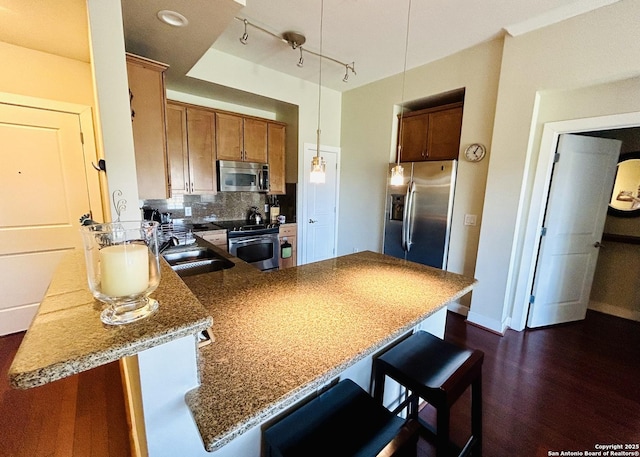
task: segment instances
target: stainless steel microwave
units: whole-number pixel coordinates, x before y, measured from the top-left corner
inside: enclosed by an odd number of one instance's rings
[[[227,191],[268,192],[269,188],[269,169],[268,164],[260,163],[245,162],[218,160],[217,165],[218,191]]]

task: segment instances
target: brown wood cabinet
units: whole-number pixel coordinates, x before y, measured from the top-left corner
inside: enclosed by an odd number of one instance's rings
[[[462,102],[408,113],[404,114],[400,120],[399,132],[402,136],[402,147],[400,158],[402,162],[457,159],[459,154],[461,125],[462,125]]]
[[[216,160],[228,160],[266,163],[270,165],[270,194],[285,194],[285,162],[286,124],[270,120],[249,117],[170,100],[167,104],[167,150],[172,188],[171,195],[188,194],[201,194],[216,193],[217,187]]]
[[[170,184],[167,161],[167,139],[165,107],[166,103],[165,80],[164,72],[169,66],[155,61],[127,53],[126,57],[129,88],[138,189],[139,199],[161,199],[168,198],[170,194]]]
[[[218,132],[216,139],[217,157],[218,160],[226,160],[267,163],[267,121],[228,113],[216,112],[216,121]]]
[[[215,141],[215,112],[173,102],[167,102],[168,123],[167,134],[168,154],[171,173],[172,195],[183,194],[213,194],[217,192]]]
[[[185,194],[189,193],[189,167],[187,141],[186,107],[167,103],[167,149],[171,181],[172,182],[171,191],[171,195]]]
[[[286,129],[285,125],[281,124],[268,123],[268,160],[270,177],[269,190],[269,194],[286,194],[285,183],[285,147]]]
[[[209,231],[196,232],[196,234],[204,239],[210,243],[218,247],[228,253],[228,247],[227,230],[211,230]]]
[[[292,248],[292,253],[291,257],[287,258],[282,258],[282,249],[280,255],[280,261],[279,259],[281,269],[286,268],[293,267],[297,265],[297,224],[293,223],[289,223],[280,225],[279,232],[280,247],[284,243],[285,239],[291,244]]]

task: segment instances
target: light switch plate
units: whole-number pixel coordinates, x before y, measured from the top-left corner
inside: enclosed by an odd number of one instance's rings
[[[465,214],[464,221],[464,225],[467,226],[475,226],[477,222],[477,216],[473,214]]]
[[[192,215],[192,208],[190,207],[184,207],[185,217],[191,217]]]

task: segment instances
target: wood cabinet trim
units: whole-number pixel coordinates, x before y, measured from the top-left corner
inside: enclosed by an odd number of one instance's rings
[[[449,110],[457,108],[463,108],[463,103],[461,102],[454,103],[427,108],[419,110],[406,112],[404,113],[400,113],[397,115],[398,119],[403,118],[407,118],[424,115],[425,114],[436,113],[434,112]]]
[[[169,68],[169,65],[161,62],[157,61],[144,57],[129,53],[126,53],[126,61],[139,64],[144,66],[148,68],[154,69],[157,71],[164,71]]]
[[[168,104],[179,105],[217,113],[241,117],[247,119],[251,119],[268,122],[269,123],[285,126],[288,125],[284,122],[261,117],[250,115],[209,107],[173,100],[168,99],[167,102]]]

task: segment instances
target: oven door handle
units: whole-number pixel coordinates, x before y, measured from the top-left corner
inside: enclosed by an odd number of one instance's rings
[[[230,241],[231,244],[244,244],[259,241],[264,241],[264,238],[253,238],[249,239],[236,241],[234,240]]]

